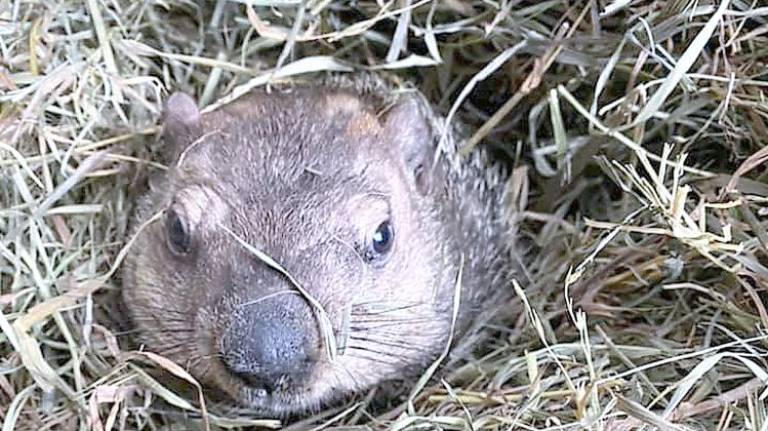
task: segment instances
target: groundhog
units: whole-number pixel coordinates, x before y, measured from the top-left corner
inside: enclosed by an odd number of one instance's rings
[[[283,416],[301,414],[360,393],[388,380],[417,378],[437,359],[451,338],[455,341],[503,295],[511,296],[513,230],[505,194],[505,174],[481,149],[463,158],[457,154],[455,135],[418,92],[394,86],[374,77],[328,78],[323,80],[255,90],[211,112],[201,113],[192,98],[179,92],[167,98],[164,115],[163,149],[168,169],[152,179],[133,216],[136,236],[124,266],[123,298],[131,324],[145,349],[162,355],[185,367],[219,398],[263,414]]]

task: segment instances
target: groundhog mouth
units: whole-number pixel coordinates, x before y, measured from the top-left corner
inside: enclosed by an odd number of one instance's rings
[[[238,403],[260,412],[280,416],[284,416],[316,410],[327,403],[326,397],[317,390],[318,385],[310,382],[301,383],[291,382],[287,378],[280,382],[276,382],[280,387],[270,390],[263,387],[253,386],[246,382],[241,383],[236,395]]]
[[[285,313],[279,325],[261,333],[258,337],[237,333],[237,346],[223,349],[221,340],[227,340],[227,335],[214,333],[203,348],[209,353],[210,365],[202,380],[207,386],[224,394],[243,409],[261,415],[289,417],[315,412],[355,395],[382,382],[395,378],[404,377],[403,373],[423,368],[426,361],[433,360],[444,341],[438,334],[445,335],[442,326],[425,327],[423,332],[415,333],[406,331],[402,324],[421,322],[424,317],[395,319],[402,341],[376,344],[375,325],[393,325],[392,320],[367,313],[362,315],[357,329],[367,329],[366,333],[339,331],[341,349],[333,356],[327,356],[323,344],[315,337],[306,338],[300,337],[291,343],[285,329],[290,321]],[[313,345],[308,353],[300,349],[284,350],[286,344],[295,346],[308,344]],[[426,348],[425,339],[440,339],[436,348]],[[240,320],[249,323],[248,329],[258,328],[261,324],[254,325],[255,320]],[[289,365],[303,354],[308,354],[297,364]],[[248,343],[247,339],[258,339],[259,343]],[[244,346],[255,350],[243,351]]]
[[[333,365],[326,361],[318,361],[310,365],[305,373],[299,376],[294,376],[283,374],[269,380],[263,379],[258,380],[232,372],[221,360],[217,359],[213,362],[206,379],[206,385],[224,393],[239,405],[240,409],[257,414],[280,417],[284,417],[316,411],[346,394],[338,385],[339,380],[333,371]]]

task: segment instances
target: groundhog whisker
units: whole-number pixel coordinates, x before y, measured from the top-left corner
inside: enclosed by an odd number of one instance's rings
[[[381,350],[370,347],[366,347],[361,345],[352,345],[348,346],[348,350],[353,350],[366,352],[373,353],[377,355],[381,355],[383,357],[388,357],[396,359],[403,359],[403,355],[400,352],[396,353],[390,352],[385,350]],[[381,347],[386,347],[385,345]]]
[[[381,334],[390,334],[394,336],[398,336],[398,332],[391,332],[386,330],[390,329],[394,329],[399,332],[400,332],[399,336],[402,336],[402,332],[401,332],[403,324],[398,322],[396,323],[390,323],[374,324],[355,326],[350,326],[350,334],[362,334],[375,332]],[[427,334],[426,332],[422,332],[423,334]]]
[[[165,315],[172,315],[186,317],[188,320],[189,316],[187,314],[181,311],[169,308],[164,308],[164,307],[145,305],[147,306],[142,306],[143,309],[161,313]]]
[[[411,310],[415,308],[428,305],[428,303],[424,302],[415,303],[381,310],[371,310],[367,308],[362,308],[357,304],[353,305],[352,312],[352,316],[364,316],[379,315],[401,311],[407,310]],[[390,303],[384,302],[379,302],[382,304],[388,304]],[[354,307],[358,307],[357,309]]]
[[[134,305],[138,308],[152,309],[181,312],[174,306],[177,304],[165,304],[168,305],[174,305],[172,306],[165,306],[156,302],[143,301],[141,303]],[[163,291],[163,286],[159,285],[154,285],[150,286],[160,291]]]
[[[183,314],[181,311],[175,308],[169,307],[164,307],[160,305],[148,303],[143,303],[137,307],[148,309],[163,311],[174,312],[179,314]]]
[[[396,316],[387,316],[383,317],[373,316],[360,316],[349,323],[405,323],[428,322],[434,319],[417,316],[401,316],[403,317]]]
[[[193,355],[188,363],[190,367],[196,365],[191,361],[199,362],[204,361],[205,367],[202,374],[204,374],[209,370],[213,363],[212,359],[220,359],[222,355],[219,353],[205,354],[201,354],[197,353],[199,354]]]
[[[337,362],[338,366],[334,368],[332,374],[335,379],[340,385],[343,384],[341,377],[338,374],[338,368],[339,368],[348,376],[350,381],[356,386],[358,387],[360,386],[360,382],[355,376],[348,368],[345,364]]]
[[[224,356],[220,353],[209,353],[211,354],[200,355],[201,358],[208,359],[220,359]]]
[[[202,355],[192,355],[186,362],[186,369],[192,369],[196,365],[206,359],[206,357]],[[206,365],[207,368],[210,365]]]
[[[430,323],[434,321],[430,319],[413,318],[415,319],[407,319],[391,320],[383,319],[355,321],[351,323],[349,328],[351,332],[358,331],[368,331],[380,328],[384,328],[396,326],[401,326],[411,324]]]
[[[414,349],[422,351],[429,351],[418,345],[412,344],[414,343],[397,340],[387,340],[378,338],[370,337],[350,337],[350,340],[353,340],[365,343],[390,347],[396,347],[401,348]]]
[[[138,332],[139,332],[139,329],[134,328],[134,329],[125,330],[114,332],[111,333],[116,337],[124,337],[129,336]]]
[[[189,322],[183,320],[165,319],[161,319],[156,317],[148,318],[134,318],[133,321],[135,323],[144,322],[155,323],[162,322],[167,328],[174,329],[187,329],[191,332],[194,332],[194,328],[190,327]]]
[[[184,315],[184,313],[172,311],[173,310],[153,309],[145,309],[147,310],[142,310],[133,317],[136,318],[151,318],[167,320],[171,320],[188,321],[189,317]]]
[[[183,319],[179,317],[171,316],[159,316],[155,314],[141,314],[133,316],[132,321],[159,321],[171,323],[181,323],[189,326],[190,323],[188,319]]]
[[[300,293],[296,291],[287,290],[282,291],[274,292],[270,294],[264,295],[253,300],[245,302],[239,305],[238,308],[243,307],[254,305],[267,300],[281,295],[288,294],[299,295]]]
[[[171,326],[167,327],[159,328],[153,331],[154,334],[170,334],[177,333],[188,334],[192,334],[196,332],[193,328],[190,328],[186,326]],[[145,321],[155,324],[157,324],[157,321]]]
[[[382,342],[374,340],[357,340],[361,343],[355,343],[355,347],[359,347],[367,345],[376,346],[386,349],[396,348],[408,351],[414,351],[427,354],[430,354],[434,351],[417,345],[402,344]]]
[[[364,301],[353,302],[353,306],[358,307],[385,305],[389,306],[394,304],[415,305],[424,304],[428,302],[424,301],[401,301],[391,298],[372,298]]]
[[[401,362],[395,361],[387,361],[380,357],[364,355],[354,354],[348,353],[345,355],[354,358],[363,360],[369,362],[378,363],[386,365],[395,367],[399,366]]]
[[[154,333],[161,334],[183,334],[194,333],[195,331],[194,329],[190,328],[175,328],[172,327],[168,328],[159,329]]]
[[[167,345],[163,348],[158,350],[154,352],[162,356],[165,356],[174,352],[178,351],[182,351],[186,348],[189,348],[189,340],[181,340],[179,342]]]
[[[376,337],[376,339],[389,340],[402,340],[403,336],[402,332],[394,332],[375,330],[368,330],[364,331],[358,331],[354,334],[370,337]],[[443,337],[446,333],[439,331],[435,330],[430,332],[424,332],[420,333],[416,339],[422,340],[420,339],[426,340]]]

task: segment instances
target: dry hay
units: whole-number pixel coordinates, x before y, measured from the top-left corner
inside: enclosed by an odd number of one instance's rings
[[[138,175],[161,167],[151,161],[162,98],[174,89],[194,93],[204,106],[269,82],[324,71],[377,70],[415,83],[443,113],[468,126],[464,152],[483,144],[511,166],[522,235],[531,246],[533,258],[516,291],[526,310],[492,329],[497,335],[466,364],[419,388],[414,397],[372,416],[367,397],[295,425],[295,429],[356,425],[379,429],[763,429],[768,428],[766,351],[768,258],[766,161],[768,154],[768,8],[762,0],[552,1],[251,1],[194,2],[189,0],[13,0],[0,2],[0,368],[0,419],[4,429],[175,429],[279,425],[276,421],[198,409],[194,382],[190,397],[174,391],[155,380],[152,367],[166,368],[186,379],[185,371],[151,354],[119,350],[124,334],[113,334],[100,316],[105,298],[120,288],[119,271],[133,186]]]

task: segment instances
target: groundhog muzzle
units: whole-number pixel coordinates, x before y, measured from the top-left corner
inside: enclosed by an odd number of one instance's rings
[[[318,82],[252,92],[216,110],[202,114],[188,95],[176,93],[165,102],[163,145],[168,170],[154,176],[132,219],[137,237],[125,262],[123,299],[140,344],[184,366],[207,387],[242,406],[269,415],[292,415],[316,409],[388,380],[416,378],[444,351],[452,330],[456,339],[509,289],[512,267],[512,237],[504,190],[504,175],[481,150],[460,158],[453,135],[418,93],[389,87],[374,79],[335,78]]]

